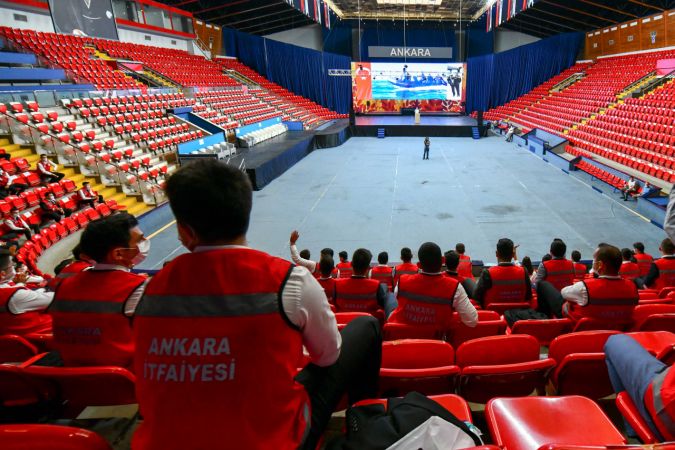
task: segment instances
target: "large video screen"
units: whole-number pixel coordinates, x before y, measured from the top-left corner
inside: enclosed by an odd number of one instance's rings
[[[109,39],[118,40],[117,30],[111,0],[49,0],[49,4],[55,31],[58,33],[97,37]]]
[[[462,113],[465,97],[466,75],[464,63],[382,63],[352,62],[353,103],[355,112],[363,114],[389,112],[396,112],[403,108],[412,108],[417,107],[424,112],[445,112]]]

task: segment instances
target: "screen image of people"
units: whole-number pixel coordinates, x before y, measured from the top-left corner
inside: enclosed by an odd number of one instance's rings
[[[56,33],[72,34],[82,36],[87,36],[98,37],[117,40],[118,36],[115,21],[111,0],[48,0]]]

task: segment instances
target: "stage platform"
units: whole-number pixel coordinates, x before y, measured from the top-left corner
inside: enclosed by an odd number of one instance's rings
[[[396,137],[402,137],[406,136],[415,137],[472,137],[472,127],[477,126],[477,121],[471,117],[465,116],[425,115],[421,116],[420,124],[415,124],[413,115],[371,115],[367,116],[356,116],[355,125],[351,127],[353,136],[364,137],[377,137],[378,129],[384,128],[385,136]]]
[[[348,140],[352,135],[352,131],[349,125],[349,119],[338,119],[336,120],[328,121],[315,129],[315,148],[331,148],[340,146]]]

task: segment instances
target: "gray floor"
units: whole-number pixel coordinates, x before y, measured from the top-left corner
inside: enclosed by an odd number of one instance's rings
[[[496,137],[475,141],[470,138],[437,138],[432,140],[431,160],[421,160],[422,142],[420,138],[352,138],[342,147],[315,151],[261,191],[254,193],[254,208],[248,238],[251,246],[284,257],[288,257],[288,236],[293,229],[298,229],[301,235],[298,247],[310,249],[314,257],[322,247],[351,251],[364,246],[373,252],[388,251],[392,260],[397,260],[401,246],[409,246],[415,251],[425,241],[436,241],[443,250],[451,249],[456,242],[464,242],[470,255],[487,263],[494,262],[495,243],[501,237],[509,237],[520,245],[519,257],[529,255],[536,261],[547,252],[552,238],[559,237],[566,241],[570,250],[579,249],[585,259],[590,259],[594,246],[603,240],[623,248],[638,240],[644,241],[648,252],[658,254],[658,244],[664,236],[663,231],[629,209],[616,195],[611,198],[593,190],[579,178],[568,175],[525,150]],[[165,208],[157,212],[158,216],[141,221],[148,224],[147,234],[155,233],[151,254],[142,269],[161,269],[162,262],[184,252],[177,240],[175,226],[160,227],[172,220],[169,209]]]

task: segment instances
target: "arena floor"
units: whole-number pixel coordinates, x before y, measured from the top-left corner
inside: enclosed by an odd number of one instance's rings
[[[584,259],[589,259],[596,244],[603,241],[622,247],[631,245],[636,240],[644,241],[649,253],[658,254],[658,245],[665,235],[663,231],[633,211],[635,202],[622,202],[617,194],[608,197],[593,190],[587,175],[570,176],[527,151],[494,136],[476,141],[470,138],[432,138],[430,160],[422,161],[422,140],[418,138],[353,138],[341,147],[315,151],[262,190],[254,193],[254,206],[248,238],[251,247],[289,258],[288,239],[293,228],[300,231],[299,249],[309,248],[315,258],[323,246],[352,253],[358,247],[370,248],[374,255],[383,250],[389,251],[391,260],[398,260],[400,248],[406,245],[415,251],[425,241],[436,241],[444,251],[454,247],[456,242],[464,242],[470,255],[489,264],[495,261],[495,244],[500,237],[509,237],[520,246],[517,255],[538,260],[547,252],[552,238],[559,237],[566,241],[569,250],[579,249]],[[170,210],[166,206],[144,217],[140,224],[152,240],[151,254],[140,269],[159,269],[164,262],[185,251],[178,241]]]

